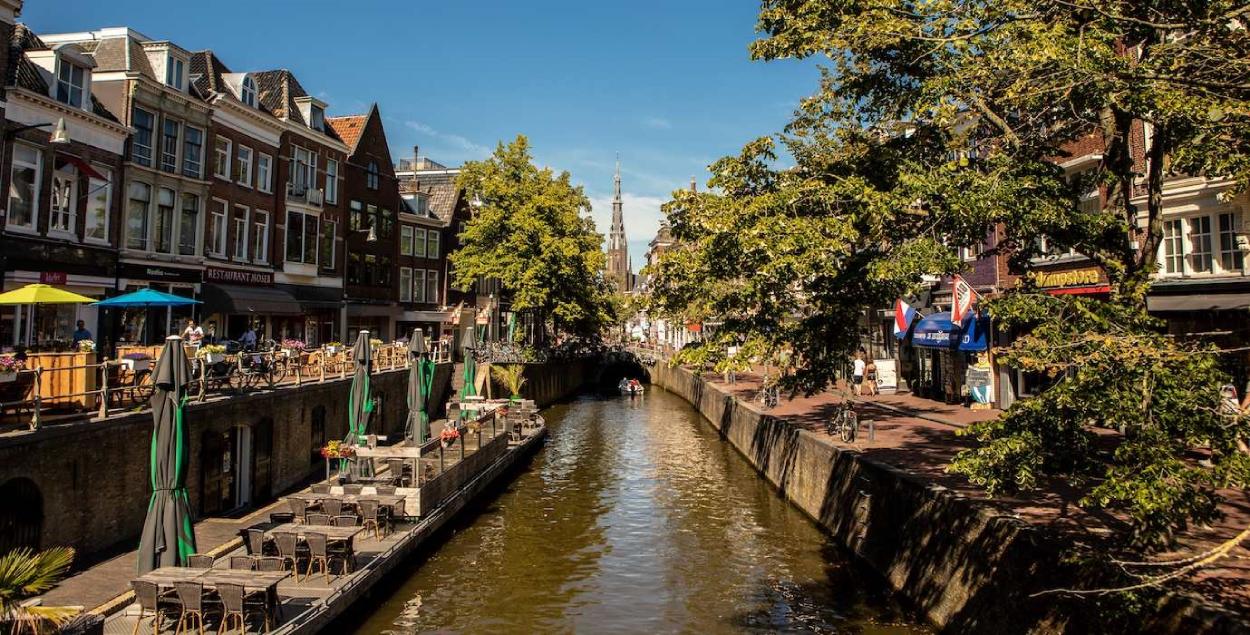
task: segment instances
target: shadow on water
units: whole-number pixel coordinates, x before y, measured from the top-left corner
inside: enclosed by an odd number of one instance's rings
[[[652,387],[643,398],[587,395],[546,412],[551,434],[544,448],[503,485],[465,511],[349,616],[333,627],[335,632],[378,633],[462,632],[471,633],[552,632],[634,633],[679,632],[916,632],[925,630],[890,596],[879,577],[854,564],[809,519],[780,498],[684,400]]]

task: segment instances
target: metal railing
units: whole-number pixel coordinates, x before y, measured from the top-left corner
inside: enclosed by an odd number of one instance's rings
[[[104,359],[98,362],[45,368],[40,365],[0,374],[0,431],[23,422],[32,430],[40,427],[46,419],[68,422],[143,410],[153,393],[152,374],[158,360],[154,358],[122,359]],[[322,348],[303,350],[248,351],[209,357],[203,354],[191,355],[192,377],[191,395],[198,401],[205,401],[211,396],[233,396],[256,391],[348,379],[353,371],[351,348]],[[381,345],[373,350],[373,373],[411,368],[411,357],[403,343]],[[429,354],[436,363],[451,362],[450,346],[436,341]]]

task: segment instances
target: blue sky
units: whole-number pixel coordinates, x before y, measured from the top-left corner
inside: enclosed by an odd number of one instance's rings
[[[685,187],[693,175],[704,183],[707,165],[754,137],[781,130],[799,99],[815,90],[819,73],[811,62],[750,62],[746,48],[753,39],[758,4],[749,0],[510,1],[440,2],[216,0],[212,4],[141,0],[28,0],[21,19],[37,32],[47,33],[126,25],[156,39],[168,39],[190,50],[213,49],[234,71],[291,68],[308,91],[328,101],[331,115],[362,113],[375,100],[383,113],[393,154],[408,157],[416,143],[424,155],[448,165],[487,156],[497,141],[523,133],[530,137],[538,163],[570,171],[591,197],[600,232],[607,231],[614,157],[620,152],[625,196],[626,226],[636,269],[660,219],[659,206],[674,188]]]

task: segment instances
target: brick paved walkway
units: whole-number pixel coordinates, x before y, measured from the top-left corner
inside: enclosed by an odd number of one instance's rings
[[[1121,519],[1105,511],[1083,509],[1077,505],[1082,492],[1052,481],[1048,489],[1019,496],[989,499],[964,477],[947,473],[945,468],[957,452],[972,445],[968,439],[957,435],[957,430],[976,421],[998,417],[1000,410],[974,410],[904,394],[855,397],[860,418],[875,420],[876,437],[870,442],[863,430],[852,446],[870,460],[894,466],[932,483],[939,484],[969,498],[981,500],[1007,514],[1085,542],[1097,542],[1112,527],[1123,525]],[[1229,608],[1250,615],[1250,550],[1243,546],[1218,564],[1184,583],[1185,589],[1215,598]],[[1250,490],[1226,490],[1222,509],[1226,517],[1211,526],[1192,528],[1180,537],[1181,547],[1175,553],[1158,555],[1159,561],[1192,555],[1234,536],[1250,524]],[[825,423],[844,393],[841,388],[810,396],[780,397],[779,404],[766,413],[802,426],[833,445],[842,446],[841,442],[825,434]],[[761,375],[739,372],[736,383],[726,386],[720,374],[708,373],[703,378],[721,390],[730,392],[752,410],[764,411],[757,399],[761,386]]]

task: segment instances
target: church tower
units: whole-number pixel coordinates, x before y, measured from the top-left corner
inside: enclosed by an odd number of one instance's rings
[[[633,282],[627,243],[623,220],[623,203],[621,189],[620,162],[618,157],[614,181],[614,192],[612,204],[612,220],[607,245],[607,259],[606,278],[614,282],[619,291],[628,292],[632,290]]]

